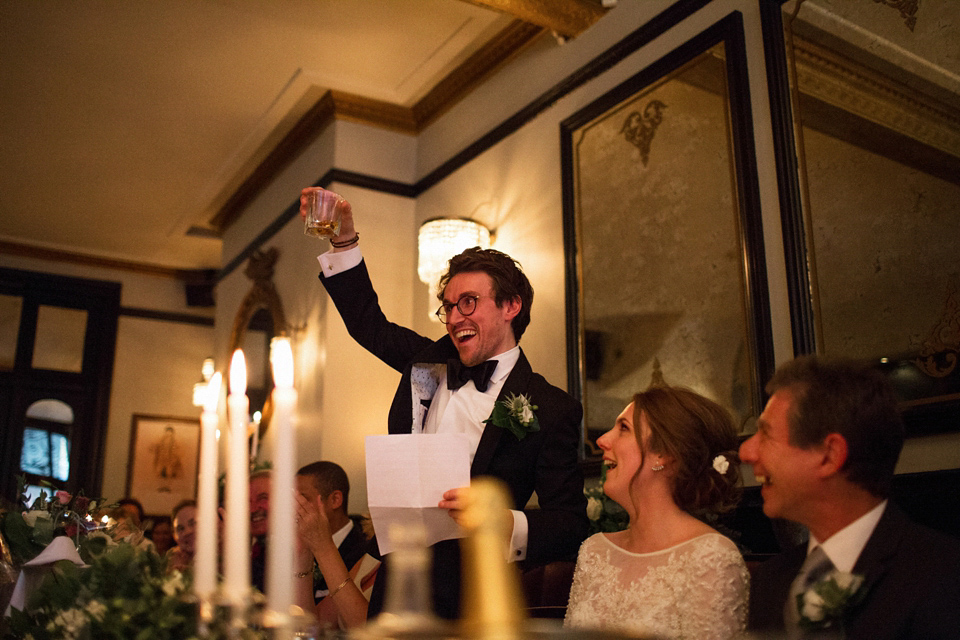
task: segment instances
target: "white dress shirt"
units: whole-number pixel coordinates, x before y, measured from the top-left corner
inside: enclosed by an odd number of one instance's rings
[[[811,535],[808,544],[808,555],[817,545],[821,547],[836,569],[847,573],[851,572],[871,535],[876,527],[887,505],[885,500],[859,518],[831,536],[825,541],[821,543]]]

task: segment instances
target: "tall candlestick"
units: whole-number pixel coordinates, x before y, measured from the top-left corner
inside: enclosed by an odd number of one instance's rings
[[[230,370],[230,393],[228,397],[229,429],[227,481],[226,486],[226,510],[224,563],[225,567],[224,595],[236,605],[241,605],[249,594],[251,581],[250,564],[251,543],[249,531],[249,461],[247,443],[247,429],[249,404],[246,394],[246,364],[242,351],[238,348],[233,355]]]
[[[274,448],[271,491],[268,553],[267,598],[268,606],[272,611],[286,615],[294,601],[294,561],[296,542],[295,513],[295,461],[294,448],[297,393],[293,387],[293,358],[289,338],[275,338],[271,345],[271,362],[276,387],[273,391],[273,409]]]
[[[220,396],[222,377],[218,371],[213,376],[207,386],[204,407],[201,417],[201,436],[198,487],[196,549],[194,560],[194,593],[202,599],[212,598],[216,588],[217,554],[217,524],[219,520],[217,509],[217,431],[219,422],[218,407]]]

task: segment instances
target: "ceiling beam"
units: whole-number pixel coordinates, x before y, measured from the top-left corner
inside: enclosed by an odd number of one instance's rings
[[[551,30],[565,38],[577,37],[607,13],[608,9],[601,0],[461,0],[471,4],[515,16],[519,19]]]

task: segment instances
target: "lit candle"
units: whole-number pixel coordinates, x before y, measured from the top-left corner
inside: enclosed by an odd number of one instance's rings
[[[260,425],[262,418],[262,414],[259,410],[253,413],[252,422],[252,433],[251,456],[251,462],[256,463],[258,455]]]
[[[224,593],[231,602],[238,605],[242,604],[249,594],[251,579],[250,568],[249,499],[248,490],[249,462],[247,442],[247,429],[249,404],[246,394],[246,364],[242,351],[238,348],[233,354],[230,370],[230,393],[228,397],[229,430],[228,441],[228,460],[226,484],[226,510],[224,564],[225,576]]]
[[[297,393],[293,387],[293,358],[289,338],[275,338],[271,345],[271,361],[275,386],[273,393],[273,416],[271,420],[274,432],[274,447],[271,490],[267,576],[266,585],[268,608],[285,616],[294,602],[294,559],[296,543],[295,512],[295,461],[294,448]]]
[[[217,553],[217,525],[219,518],[217,512],[217,433],[219,421],[218,408],[222,379],[221,373],[216,372],[208,383],[201,420],[200,460],[198,482],[196,547],[194,562],[194,593],[202,599],[209,599],[213,595],[216,588]]]

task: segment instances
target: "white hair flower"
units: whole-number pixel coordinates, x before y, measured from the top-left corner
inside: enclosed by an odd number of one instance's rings
[[[717,456],[713,460],[712,465],[714,469],[721,475],[725,475],[729,468],[730,464],[726,457],[722,454]]]

